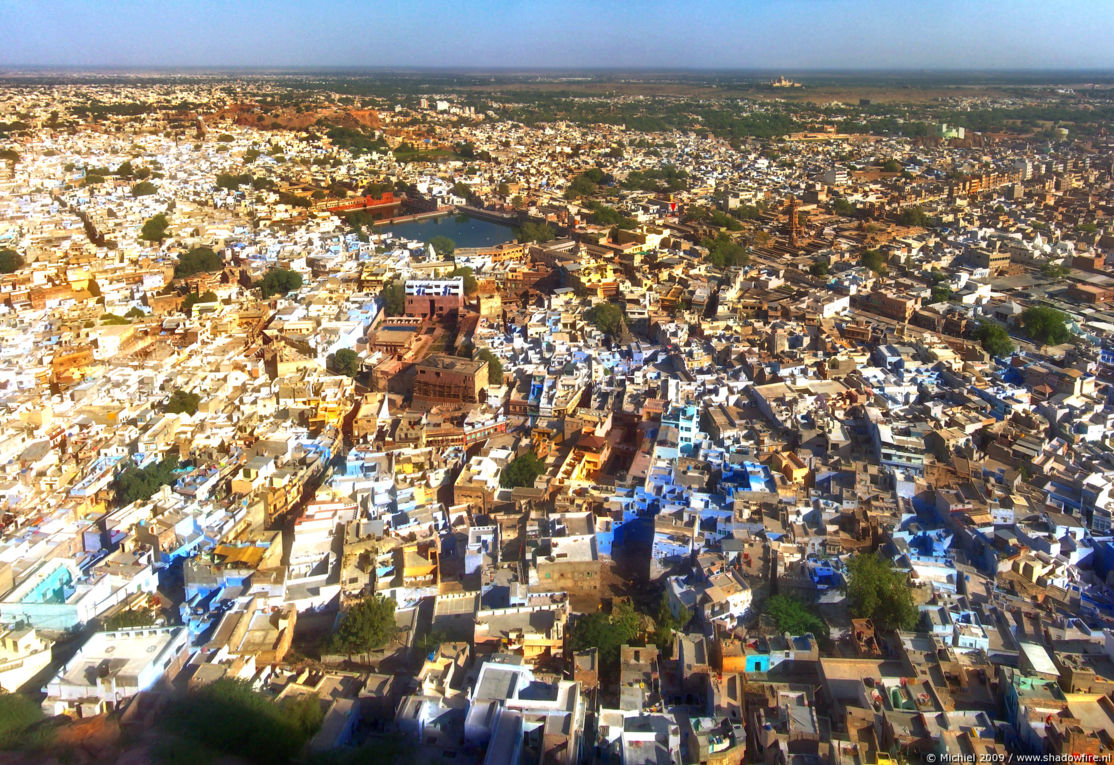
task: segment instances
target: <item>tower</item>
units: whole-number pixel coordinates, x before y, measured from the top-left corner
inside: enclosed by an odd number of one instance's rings
[[[797,248],[799,239],[799,202],[795,196],[790,196],[788,206],[790,243],[793,248]]]

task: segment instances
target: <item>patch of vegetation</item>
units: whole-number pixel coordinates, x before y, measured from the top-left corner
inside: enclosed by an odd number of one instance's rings
[[[545,472],[545,463],[532,452],[528,452],[517,457],[506,465],[500,477],[500,483],[504,488],[527,487],[532,487],[537,477]]]
[[[337,351],[333,358],[333,369],[340,374],[353,378],[358,374],[360,366],[360,362],[358,354],[352,349],[344,348]]]
[[[776,622],[779,631],[788,633],[794,636],[809,634],[816,636],[823,636],[828,632],[824,621],[799,600],[788,596],[780,595],[774,595],[767,600],[765,606],[765,613],[769,614]]]
[[[520,227],[515,230],[516,237],[519,241],[524,243],[531,242],[543,243],[552,240],[555,236],[555,231],[548,223],[536,223],[532,221],[526,221]]]
[[[1023,311],[1021,315],[1021,324],[1027,336],[1041,343],[1049,345],[1058,345],[1066,342],[1070,339],[1071,334],[1067,326],[1068,316],[1060,311],[1043,306],[1031,306]]]
[[[871,618],[874,624],[884,630],[901,629],[912,629],[920,615],[914,603],[907,575],[893,568],[890,562],[875,554],[863,553],[851,557],[847,564],[847,575],[846,592],[850,602],[850,612],[856,618]]]
[[[183,278],[199,273],[219,271],[223,266],[220,256],[209,247],[202,246],[195,248],[180,256],[174,271],[176,278]]]
[[[395,634],[397,629],[394,618],[396,605],[394,599],[380,595],[374,595],[365,598],[345,612],[337,629],[329,640],[329,649],[337,652],[349,654],[363,654],[383,648]]]
[[[586,310],[584,316],[585,320],[592,324],[600,331],[613,337],[619,337],[622,333],[625,325],[623,311],[617,306],[610,303],[600,303]]]
[[[488,363],[488,375],[490,384],[498,386],[502,385],[504,377],[504,369],[501,361],[490,349],[484,348],[475,357]]]
[[[165,238],[170,224],[165,214],[159,213],[146,221],[143,226],[139,238],[147,241],[156,242],[162,242]]]
[[[153,464],[141,469],[130,461],[127,468],[116,476],[113,484],[117,503],[121,505],[127,505],[138,500],[147,500],[163,486],[173,483],[174,473],[179,464],[177,455],[172,454]]]
[[[172,393],[164,409],[168,413],[182,413],[193,415],[197,413],[201,398],[199,394],[180,389],[176,389]]]
[[[384,304],[384,311],[389,316],[397,316],[403,314],[405,307],[405,288],[404,283],[400,280],[394,279],[387,282],[382,289],[379,294]]]
[[[180,311],[188,316],[192,315],[192,308],[199,303],[207,303],[216,302],[220,299],[213,291],[207,291],[206,293],[200,294],[193,292],[186,296],[180,305]]]
[[[261,288],[263,299],[276,295],[284,295],[302,287],[303,281],[301,274],[291,270],[279,268],[274,268],[267,272],[257,286]]]
[[[288,763],[298,756],[307,741],[320,728],[324,713],[318,696],[303,696],[276,702],[263,693],[257,692],[245,681],[221,679],[170,702],[157,723],[167,738],[167,746],[161,751],[164,758],[171,755],[179,761],[202,761],[232,757],[263,765]]]
[[[0,251],[0,273],[13,273],[23,267],[25,264],[23,257],[16,251],[12,249],[4,249]]]

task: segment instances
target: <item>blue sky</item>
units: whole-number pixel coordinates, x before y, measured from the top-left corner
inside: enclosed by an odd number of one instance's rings
[[[1114,69],[1114,0],[736,0],[732,1],[534,0],[399,0],[328,2],[301,0],[0,0],[0,65],[144,67],[209,66],[303,67],[307,66],[398,67],[589,67],[822,69],[826,68],[973,69]]]

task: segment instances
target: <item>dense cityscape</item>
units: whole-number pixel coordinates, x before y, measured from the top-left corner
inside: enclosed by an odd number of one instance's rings
[[[785,765],[1104,760],[1114,752],[1114,83],[1110,78],[691,74],[29,73],[0,80],[0,756],[4,762],[108,762]]]

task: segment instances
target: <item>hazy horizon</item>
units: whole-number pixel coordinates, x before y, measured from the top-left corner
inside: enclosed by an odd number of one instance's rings
[[[437,0],[399,4],[244,0],[234,4],[203,0],[172,2],[129,0],[107,4],[78,0],[12,0],[0,3],[0,23],[8,32],[0,63],[2,69],[219,70],[229,69],[306,70],[592,71],[857,72],[1100,72],[1114,70],[1114,52],[1107,42],[1114,29],[1114,4],[1101,0],[1034,2],[1027,0],[913,0],[897,5],[879,0],[787,0],[677,3],[568,0],[564,3],[481,0],[465,5]]]

